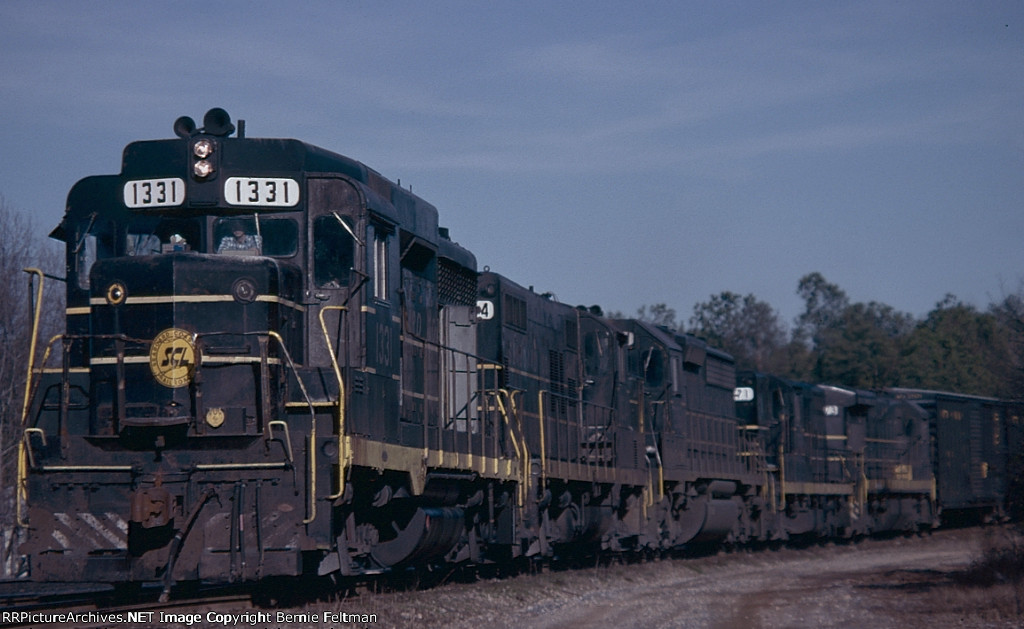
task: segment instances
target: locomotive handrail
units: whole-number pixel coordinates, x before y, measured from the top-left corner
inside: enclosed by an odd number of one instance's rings
[[[494,393],[501,414],[509,430],[510,439],[516,452],[516,456],[520,459],[519,506],[524,506],[527,492],[526,482],[529,477],[529,453],[526,442],[521,426],[515,426],[510,417],[509,409],[511,409],[511,415],[515,415],[518,420],[514,395],[519,392],[501,388]],[[509,408],[507,408],[502,400],[502,394],[509,399]],[[519,437],[516,436],[518,427]],[[522,440],[521,446],[517,443]]]
[[[856,483],[855,500],[860,513],[863,514],[865,505],[868,503],[869,481],[865,472],[865,467],[864,454],[859,455],[858,477]]]
[[[303,520],[303,524],[308,524],[314,521],[317,514],[316,499],[316,414],[312,401],[289,353],[283,338],[276,331],[268,330],[267,335],[278,343],[290,369],[295,373],[298,385],[309,408],[311,418],[309,456],[309,517]]]
[[[348,454],[345,448],[345,388],[334,347],[324,319],[324,313],[329,310],[348,311],[346,306],[328,306],[321,307],[318,317],[330,357],[333,370],[338,383],[338,415],[337,419],[338,477],[338,490],[335,494],[329,495],[327,499],[334,500],[344,495],[346,485],[345,476],[345,467]],[[338,217],[339,222],[345,223]]]
[[[269,430],[271,440],[273,440],[273,429],[275,425],[279,426],[283,429],[284,435],[284,442],[287,459],[290,465],[293,463],[293,453],[288,426],[286,422],[281,420],[273,420],[268,423],[268,432]]]
[[[652,506],[657,502],[664,500],[664,468],[657,441],[657,436],[652,434],[652,445],[645,446],[645,451],[648,467],[648,478],[651,488],[648,506]],[[651,458],[652,454],[658,469],[658,476],[657,501],[654,500],[654,482]]]
[[[26,447],[27,460],[30,467],[45,472],[77,472],[86,471],[109,472],[130,472],[134,469],[132,465],[65,465],[51,466],[43,465],[37,467],[31,447]],[[23,430],[23,440],[27,443],[30,434],[38,434],[42,441],[43,447],[47,446],[46,434],[43,429],[36,427],[30,427]]]
[[[615,419],[614,408],[592,403],[583,399],[581,394],[582,388],[578,388],[576,397],[554,393],[546,389],[538,389],[538,409],[540,432],[541,481],[544,482],[547,476],[547,458],[546,438],[548,418],[546,411],[545,399],[564,399],[575,404],[578,410],[575,417],[576,424],[571,426],[576,430],[576,436],[582,445],[586,438],[590,443],[595,433],[607,439],[607,432],[612,429]],[[598,454],[584,460],[582,451],[575,464],[575,473],[582,478],[595,468],[610,468],[615,466],[613,457],[603,458]],[[587,409],[600,410],[606,419],[599,419],[594,423],[586,423]],[[584,429],[598,429],[599,433],[590,432],[584,433]],[[591,449],[590,455],[595,454]],[[554,457],[558,459],[558,452]]]
[[[289,369],[295,374],[297,383],[309,409],[311,421],[310,429],[309,470],[308,482],[309,486],[309,517],[303,520],[304,525],[314,521],[317,515],[316,496],[316,418],[314,405],[289,353],[283,337],[272,329],[265,332],[255,332],[243,333],[247,335],[266,336],[277,343]],[[193,469],[199,471],[214,471],[240,469],[279,469],[283,467],[295,467],[287,426],[283,421],[274,420],[267,423],[268,439],[272,438],[272,424],[280,424],[285,428],[286,440],[285,444],[287,461],[282,463],[214,463],[193,465]],[[229,334],[222,332],[197,334],[196,337]],[[261,354],[266,351],[261,342]]]
[[[269,422],[271,433],[275,423],[285,429],[285,444],[287,463],[215,463],[194,465],[193,469],[200,471],[215,471],[235,469],[277,469],[294,465],[294,456],[286,423],[279,420]],[[42,441],[43,447],[47,445],[46,432],[40,427],[26,427],[23,432],[18,463],[18,484],[23,493],[29,468],[37,468],[32,448],[27,443],[31,434],[38,434]],[[59,334],[52,337],[48,342],[39,367],[33,369],[32,374],[39,373],[43,370],[51,355],[54,343],[59,339],[66,341],[85,338],[113,340],[123,342],[145,344],[147,340],[128,337],[123,334],[89,335],[73,335]],[[43,465],[37,467],[42,472],[79,472],[86,471],[109,472],[131,472],[134,468],[130,465]],[[268,336],[276,338],[279,343],[291,369],[295,372],[295,367],[280,336],[271,331]],[[308,404],[313,405],[303,384],[299,379],[299,385]],[[35,380],[32,384],[34,389],[29,392],[29,400],[37,393],[39,381]],[[27,525],[22,515],[20,501],[18,507],[19,524]],[[61,404],[62,411],[59,421],[64,421],[65,404]],[[314,502],[311,507],[311,514],[314,519],[316,510]],[[123,352],[119,352],[117,358],[119,363],[124,359]],[[27,422],[27,412],[23,412],[23,424]],[[61,370],[66,372],[67,352],[64,356],[65,367]],[[315,466],[315,453],[312,453],[312,461]]]
[[[545,429],[546,423],[544,398],[547,392],[543,389],[538,389],[538,396],[539,422],[540,451],[541,471],[540,479],[541,483],[541,489],[546,488],[546,460]]]
[[[33,306],[34,311],[30,342],[26,380],[26,388],[23,402],[22,417],[22,425],[24,425],[27,418],[29,404],[31,397],[31,386],[38,335],[44,284],[44,274],[40,269],[34,268],[22,269],[30,275],[29,291],[31,295],[32,281],[32,276],[38,276],[39,281]]]
[[[59,339],[66,338],[70,338],[65,335],[57,334],[50,338],[46,346],[43,357],[40,361],[41,366],[37,368],[33,368],[29,375],[26,384],[26,395],[30,400],[36,395],[39,383],[38,379],[34,382],[31,375],[41,373],[45,370],[45,366],[49,359],[53,344]],[[22,421],[22,425],[27,425],[27,414],[28,409],[23,409]]]
[[[28,522],[24,519],[23,505],[27,500],[27,479],[30,468],[35,469],[36,464],[28,435],[38,434],[46,447],[46,432],[41,428],[28,426],[28,406],[23,409],[22,422],[24,428],[22,438],[19,442],[19,448],[17,464],[16,497],[16,519],[19,526],[28,527]],[[31,378],[35,374],[43,373],[51,355],[54,343],[59,339],[65,341],[87,337],[83,335],[73,335],[59,334],[49,338],[39,367],[31,368],[26,385],[26,396],[29,401],[37,394],[40,380]],[[87,471],[110,472],[131,472],[134,468],[129,465],[74,465],[48,466],[44,465],[37,468],[44,472],[78,472]],[[66,395],[62,395],[58,425],[63,425],[67,410]],[[63,352],[62,379],[66,386],[68,370],[68,352]],[[123,337],[123,335],[102,335],[91,338],[102,338]]]
[[[31,334],[26,379],[25,393],[23,403],[21,422],[23,428],[27,422],[29,405],[32,395],[32,380],[41,313],[41,309],[43,294],[44,274],[39,268],[25,268],[23,272],[30,273],[29,288],[30,296],[34,276],[38,276],[39,281],[33,306],[34,313]],[[17,486],[15,490],[16,514],[16,521],[19,526],[27,527],[28,523],[24,519],[22,502],[27,502],[27,469],[24,465],[24,459],[26,455],[26,444],[24,438],[18,444],[18,465]]]
[[[317,515],[316,498],[316,415],[314,405],[289,353],[283,337],[272,329],[265,332],[248,332],[243,335],[266,336],[277,343],[289,369],[295,374],[297,383],[309,409],[311,421],[310,429],[309,468],[308,482],[309,486],[309,517],[303,520],[304,525],[314,521]],[[288,459],[286,463],[214,463],[193,465],[193,469],[200,471],[213,471],[243,469],[279,469],[283,467],[295,467],[287,426],[282,420],[272,420],[267,425],[268,439],[272,438],[272,424],[278,423],[285,428],[286,438],[286,455]],[[229,334],[225,332],[196,334],[196,337]],[[261,340],[261,355],[267,351]]]
[[[30,439],[29,434],[39,434],[42,442],[43,447],[47,447],[47,442],[45,432],[40,428],[34,427],[24,428],[23,435],[23,440],[27,443]],[[36,466],[31,446],[30,445],[26,447],[27,458],[30,468],[34,468]]]

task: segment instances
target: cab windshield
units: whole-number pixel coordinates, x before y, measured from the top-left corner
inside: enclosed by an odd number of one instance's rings
[[[291,257],[297,253],[298,230],[296,220],[287,218],[276,218],[232,217],[217,219],[214,229],[214,252],[223,255],[263,255],[277,257]]]
[[[150,217],[132,222],[127,231],[124,246],[124,254],[130,256],[142,256],[184,251],[210,252],[225,255],[263,255],[277,257],[292,257],[298,252],[298,226],[293,218],[256,218],[249,216],[243,217],[218,218],[214,221],[211,245],[205,243],[201,221],[196,219]]]
[[[180,251],[201,250],[201,228],[199,222],[193,219],[169,218],[154,218],[149,220],[133,222],[129,227],[126,237],[125,254],[129,256],[141,256]]]

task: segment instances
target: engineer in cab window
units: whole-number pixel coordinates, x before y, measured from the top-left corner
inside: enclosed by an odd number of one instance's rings
[[[227,223],[227,230],[230,232],[222,236],[217,247],[217,254],[226,253],[260,255],[262,247],[262,240],[260,236],[249,232],[241,221],[232,221]]]

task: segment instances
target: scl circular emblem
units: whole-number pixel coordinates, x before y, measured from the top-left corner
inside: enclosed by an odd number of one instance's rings
[[[194,374],[196,354],[192,334],[185,330],[174,328],[170,328],[161,332],[154,340],[151,346],[149,357],[151,371],[155,379],[164,386],[171,388],[176,388],[187,386]]]

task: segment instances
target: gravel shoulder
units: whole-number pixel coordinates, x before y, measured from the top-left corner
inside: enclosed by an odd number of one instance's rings
[[[294,609],[260,609],[271,622],[254,626],[324,629],[331,627],[413,627],[420,629],[586,628],[609,627],[746,629],[803,628],[941,629],[956,627],[1024,627],[1024,581],[1002,576],[997,569],[979,569],[979,561],[995,548],[1024,548],[1024,540],[1004,527],[940,531],[929,535],[795,549],[724,552],[711,556],[613,565],[442,585],[408,592],[368,593]],[[201,622],[194,626],[219,626]]]

